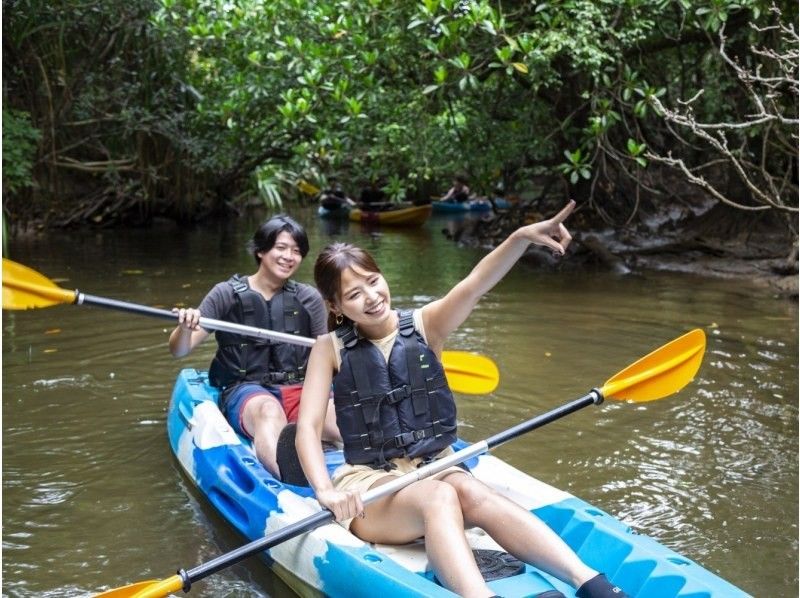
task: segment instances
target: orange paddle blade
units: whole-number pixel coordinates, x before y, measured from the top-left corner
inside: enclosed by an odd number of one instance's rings
[[[607,380],[601,390],[605,398],[643,402],[657,400],[674,393],[681,389],[693,379],[701,364],[706,346],[706,338],[702,329],[695,329],[674,340],[645,356]]]
[[[47,307],[65,303],[70,304],[74,302],[76,296],[75,292],[58,287],[55,283],[38,272],[28,267],[3,257],[2,264],[2,309],[18,310]]]

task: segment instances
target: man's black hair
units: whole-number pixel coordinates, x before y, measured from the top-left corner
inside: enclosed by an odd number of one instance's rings
[[[289,233],[297,245],[303,258],[309,253],[309,242],[305,229],[299,223],[289,216],[284,214],[280,214],[272,217],[261,225],[247,245],[248,252],[251,252],[257,265],[261,262],[257,253],[271,250],[274,245],[279,234],[284,231]]]

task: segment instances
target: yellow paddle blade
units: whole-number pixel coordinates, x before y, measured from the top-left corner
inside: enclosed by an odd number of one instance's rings
[[[320,189],[311,183],[303,179],[297,180],[297,186],[300,191],[305,194],[311,196],[317,195],[320,191]]]
[[[636,402],[644,402],[656,400],[677,392],[693,379],[701,364],[706,346],[706,338],[702,329],[695,329],[670,342],[640,359],[615,375],[606,382],[601,390],[604,397],[619,400],[628,400]]]
[[[2,264],[2,309],[17,310],[48,307],[59,304],[75,302],[75,292],[60,288],[52,281],[33,269],[3,257]]]
[[[94,598],[163,598],[181,590],[183,586],[183,580],[179,575],[175,575],[162,581],[154,580],[142,581],[118,588],[110,590],[97,594]]]
[[[468,394],[487,394],[495,390],[499,382],[499,372],[495,363],[487,357],[476,353],[458,351],[442,351],[442,361],[449,386],[453,391]]]

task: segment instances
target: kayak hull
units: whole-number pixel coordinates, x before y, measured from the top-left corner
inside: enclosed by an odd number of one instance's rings
[[[423,205],[383,211],[365,211],[357,208],[353,209],[349,212],[349,217],[351,221],[358,222],[365,224],[376,224],[392,226],[407,226],[409,227],[420,226],[426,222],[432,213],[432,209],[431,205]]]
[[[206,372],[186,368],[179,373],[170,404],[167,423],[170,446],[187,477],[241,535],[251,542],[321,510],[310,489],[280,483],[259,464],[248,442],[235,434],[217,407],[218,392],[209,385]],[[487,453],[466,462],[474,475],[538,516],[571,546],[588,565],[605,573],[633,597],[663,598],[732,598],[748,595],[697,564],[643,535],[635,534],[627,525],[572,495],[533,478]],[[262,552],[261,557],[297,594],[353,598],[377,596],[455,596],[437,583],[429,569],[422,541],[400,547],[366,544],[335,523],[326,525]],[[488,582],[495,594],[510,597],[531,596],[554,589],[574,598],[574,589],[527,564],[518,574]],[[481,529],[467,530],[468,540],[474,549],[501,550]],[[324,454],[330,472],[343,463],[341,451],[329,450]],[[456,449],[467,445],[459,440]]]
[[[349,217],[350,209],[348,206],[343,206],[336,208],[327,208],[323,206],[319,206],[317,212],[319,217],[325,219],[346,219]]]
[[[463,202],[437,201],[432,203],[433,211],[437,213],[452,213],[475,212],[481,212],[490,211],[492,207],[491,203],[486,200],[471,200]]]
[[[441,201],[432,202],[433,210],[436,213],[453,213],[476,212],[487,212],[493,209],[492,203],[486,199],[476,199],[463,202]],[[498,209],[504,210],[510,207],[508,200],[498,198],[494,200],[494,206]]]

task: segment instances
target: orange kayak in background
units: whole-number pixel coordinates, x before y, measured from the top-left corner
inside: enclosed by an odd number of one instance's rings
[[[351,221],[369,224],[378,224],[396,226],[420,226],[426,222],[432,213],[432,205],[419,206],[403,207],[395,209],[380,211],[366,211],[357,208],[350,210],[349,217]]]

